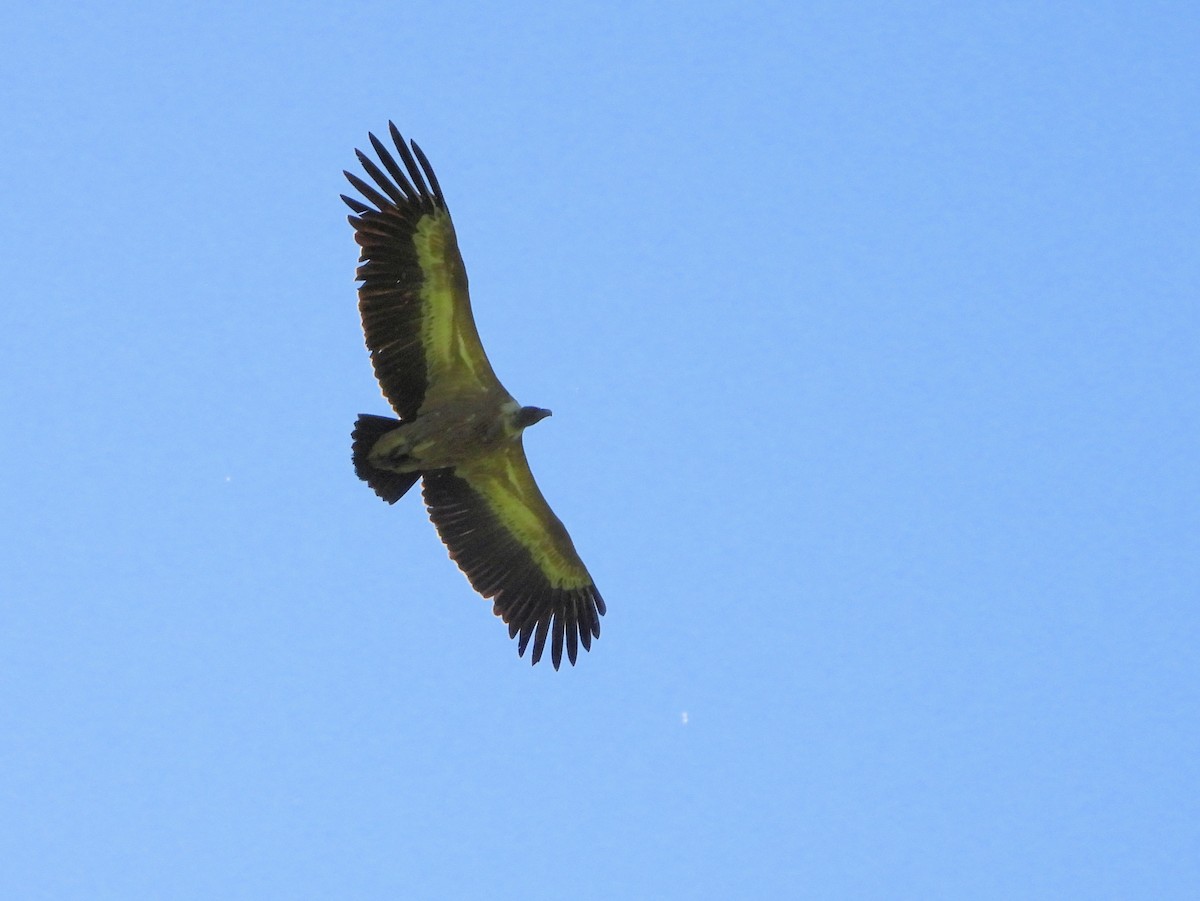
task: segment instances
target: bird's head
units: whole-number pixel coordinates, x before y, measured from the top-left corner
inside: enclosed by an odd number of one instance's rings
[[[538,422],[543,419],[552,415],[551,411],[547,409],[530,406],[524,406],[517,411],[514,420],[514,425],[518,430],[522,430]]]

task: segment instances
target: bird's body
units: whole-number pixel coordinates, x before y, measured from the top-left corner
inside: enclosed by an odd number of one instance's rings
[[[521,408],[515,401],[487,395],[480,395],[448,400],[440,406],[422,413],[409,423],[401,423],[378,440],[369,453],[368,462],[372,467],[398,472],[412,472],[458,466],[495,452],[521,433],[515,419]]]
[[[393,125],[389,128],[407,175],[375,135],[369,136],[387,175],[361,151],[357,156],[379,190],[349,172],[346,177],[373,206],[342,196],[357,215],[350,217],[361,252],[359,304],[367,344],[381,389],[400,418],[361,414],[352,435],[354,470],[383,499],[393,504],[421,477],[426,505],[444,543],[477,592],[493,599],[495,612],[508,624],[511,637],[520,635],[519,654],[533,640],[532,662],[538,662],[549,637],[554,667],[559,668],[563,647],[574,664],[579,643],[588,650],[606,607],[564,527],[547,505],[530,472],[521,442],[524,429],[550,414],[550,410],[519,405],[497,380],[479,340],[470,307],[467,279],[449,213],[430,165],[415,143],[409,148]]]

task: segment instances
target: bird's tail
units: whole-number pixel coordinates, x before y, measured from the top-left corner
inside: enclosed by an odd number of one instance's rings
[[[381,469],[371,465],[369,461],[370,452],[380,437],[400,426],[401,422],[393,418],[368,414],[359,414],[352,432],[352,459],[356,474],[372,488],[377,495],[391,505],[402,497],[420,477],[420,473],[404,473]]]

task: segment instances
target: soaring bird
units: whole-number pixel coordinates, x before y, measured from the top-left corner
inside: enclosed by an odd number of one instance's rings
[[[428,512],[450,554],[479,595],[493,600],[494,612],[508,625],[510,638],[519,636],[518,652],[522,657],[532,638],[532,664],[539,662],[548,638],[554,669],[560,668],[564,644],[570,663],[575,664],[580,643],[588,651],[607,609],[564,526],[552,511],[535,482],[523,448],[522,433],[529,426],[552,414],[550,410],[518,404],[496,377],[481,344],[470,305],[467,276],[446,202],[429,162],[415,142],[406,143],[394,124],[388,127],[403,169],[380,139],[368,135],[382,168],[360,150],[356,156],[374,185],[350,172],[344,173],[363,200],[343,195],[360,252],[358,303],[367,347],[381,391],[399,418],[360,414],[352,431],[352,459],[356,474],[389,504],[397,502],[419,478]]]

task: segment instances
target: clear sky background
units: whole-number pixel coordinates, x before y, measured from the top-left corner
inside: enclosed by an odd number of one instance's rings
[[[27,899],[1198,898],[1200,886],[1200,12],[1190,3],[268,3],[17,5],[1,23],[0,472],[0,898]],[[386,412],[361,342],[341,171],[390,118],[424,146],[444,186],[470,273],[478,325],[500,378],[521,401],[556,411],[525,439],[533,468],[610,604],[601,639],[574,669],[531,668],[446,555],[415,494],[388,508],[352,475],[348,433],[357,412]]]

